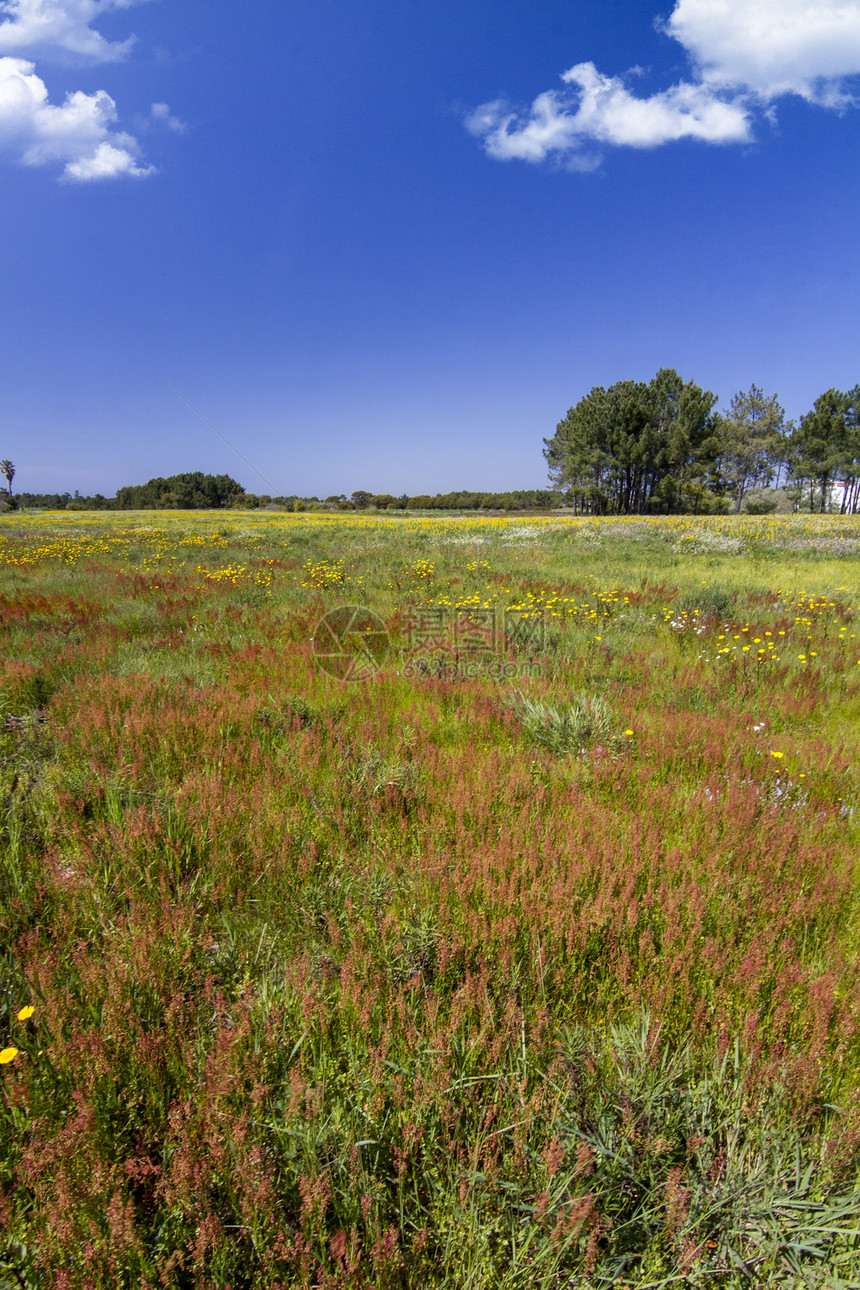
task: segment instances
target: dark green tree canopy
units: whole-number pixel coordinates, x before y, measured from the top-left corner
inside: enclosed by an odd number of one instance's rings
[[[734,498],[736,512],[740,511],[745,493],[752,487],[770,485],[781,463],[786,459],[786,433],[792,426],[786,426],[784,412],[776,395],[766,396],[760,388],[753,384],[748,391],[739,391],[732,399],[730,407],[719,419],[719,467],[726,488]]]
[[[713,409],[717,397],[691,382],[684,382],[674,369],[661,369],[650,383],[619,381],[607,389],[597,385],[560,422],[552,439],[544,440],[550,475],[557,486],[569,489],[576,508],[595,513],[668,512],[698,507],[706,484],[713,483],[716,459],[719,448]]]
[[[722,509],[732,501],[737,512],[750,488],[767,489],[785,468],[792,482],[797,504],[825,510],[835,505],[848,514],[860,512],[860,385],[845,393],[835,388],[825,391],[797,427],[787,421],[777,395],[767,395],[756,385],[736,394],[724,414],[714,413],[715,396],[670,369],[661,369],[650,382],[620,381],[607,388],[595,385],[558,424],[554,437],[544,440],[544,452],[555,487],[566,490],[575,509],[594,514],[662,513]]]
[[[791,474],[802,484],[809,480],[809,508],[813,510],[818,499],[822,513],[826,508],[830,486],[836,481],[844,483],[847,477],[853,480],[856,470],[856,403],[852,407],[852,397],[832,387],[815,400],[812,411],[801,418],[800,424],[792,437],[791,450]]]
[[[145,484],[120,488],[116,495],[116,508],[121,510],[154,507],[161,509],[219,509],[230,504],[233,498],[244,493],[244,487],[228,476],[205,474],[198,471],[164,478],[158,477],[150,480]]]

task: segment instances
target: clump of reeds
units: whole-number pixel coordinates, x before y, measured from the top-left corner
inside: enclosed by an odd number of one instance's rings
[[[610,750],[618,748],[623,742],[610,707],[605,697],[582,691],[571,696],[568,702],[557,706],[542,701],[527,699],[521,693],[510,696],[509,709],[532,742],[559,754],[584,753],[594,747]]]

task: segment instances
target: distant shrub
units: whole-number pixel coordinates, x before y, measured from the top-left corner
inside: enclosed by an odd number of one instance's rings
[[[746,513],[754,516],[775,513],[779,506],[779,500],[774,491],[769,489],[757,489],[749,492],[744,500],[742,509]]]
[[[731,503],[729,498],[706,494],[703,498],[700,510],[700,514],[714,514],[725,515],[730,514],[732,508]]]

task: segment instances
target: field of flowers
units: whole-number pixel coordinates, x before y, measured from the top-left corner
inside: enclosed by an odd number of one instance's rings
[[[455,1288],[860,1287],[860,780],[860,521],[821,516],[605,519],[140,512],[0,517],[0,964],[0,1288]]]

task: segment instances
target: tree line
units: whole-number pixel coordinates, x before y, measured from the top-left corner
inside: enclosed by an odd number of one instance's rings
[[[294,495],[275,496],[247,493],[240,483],[228,476],[191,472],[167,477],[155,477],[144,484],[121,487],[112,499],[97,493],[92,497],[69,492],[40,494],[24,492],[12,497],[10,477],[7,502],[23,507],[37,509],[97,510],[254,509],[269,507],[290,512],[316,510],[500,510],[548,509],[559,504],[558,492],[548,489],[527,489],[496,493],[463,490],[433,495],[395,495],[359,489],[350,494],[329,495],[324,499]],[[0,474],[5,463],[0,462]]]
[[[716,412],[717,397],[670,369],[661,369],[649,383],[623,380],[607,388],[597,385],[569,411],[543,449],[552,480],[578,512],[598,514],[705,512],[732,508],[739,512],[745,497],[752,488],[767,488],[785,481],[798,503],[826,511],[834,485],[840,484],[841,512],[855,514],[860,508],[860,385],[847,393],[832,388],[821,395],[797,425],[787,419],[776,395],[766,395],[757,385],[736,394],[725,411]]]
[[[787,419],[778,398],[754,385],[736,394],[723,412],[716,410],[717,397],[670,369],[661,369],[649,383],[623,380],[608,387],[595,386],[558,422],[554,436],[542,441],[553,489],[526,489],[497,493],[459,489],[445,494],[394,495],[361,489],[324,498],[250,494],[231,476],[188,472],[121,487],[112,499],[101,495],[12,493],[13,462],[0,461],[9,491],[0,493],[0,506],[75,510],[206,509],[274,507],[285,510],[543,510],[565,505],[582,514],[644,514],[739,511],[752,490],[769,490],[783,483],[795,506],[826,511],[834,496],[842,514],[860,513],[860,385],[847,392],[827,389],[796,425]],[[759,495],[757,505],[770,510],[777,502]]]

